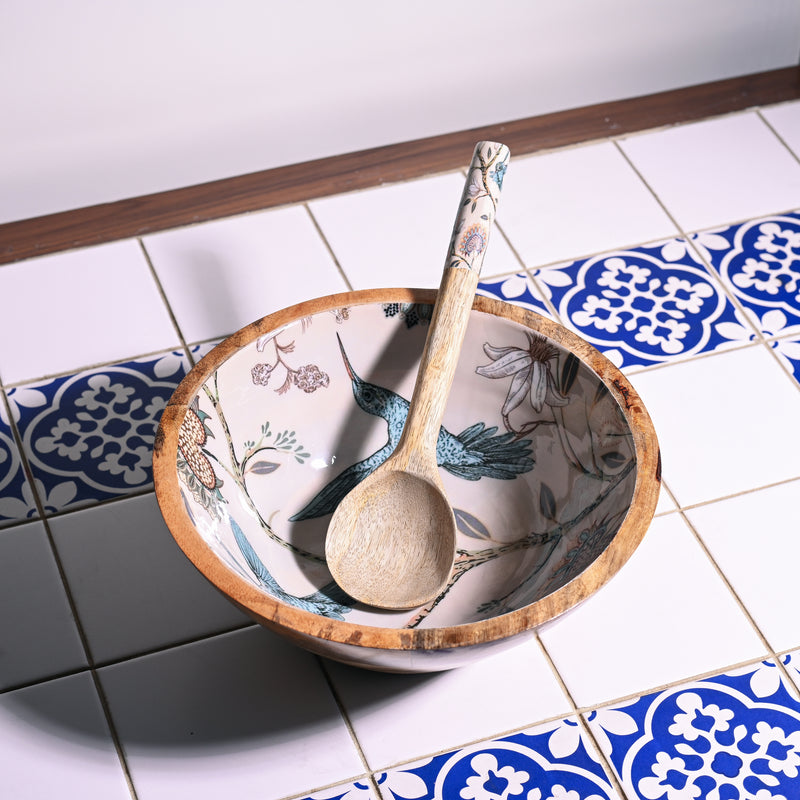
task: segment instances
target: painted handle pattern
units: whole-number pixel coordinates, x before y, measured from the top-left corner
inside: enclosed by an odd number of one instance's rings
[[[510,150],[501,143],[483,141],[476,145],[467,180],[452,235],[445,268],[466,268],[480,274],[490,233],[496,212],[503,180],[510,157]]]

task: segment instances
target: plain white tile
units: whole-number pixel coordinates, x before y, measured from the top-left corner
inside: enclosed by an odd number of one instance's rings
[[[315,657],[260,628],[250,628],[104,668],[99,673],[139,800],[173,800],[178,797],[206,800],[235,797],[239,800],[272,800],[363,775],[364,768]]]
[[[86,658],[54,557],[41,522],[33,522],[0,532],[0,644],[0,689],[33,681],[86,666]]]
[[[425,675],[393,675],[367,672],[333,663],[327,667],[371,769],[379,769],[391,763],[488,737],[538,721],[570,712],[571,708],[537,642],[532,640],[491,657],[452,671]]]
[[[760,110],[762,115],[793,152],[800,158],[800,101],[793,101]]]
[[[800,482],[790,482],[785,484],[692,509],[686,512],[688,518],[708,547],[714,559],[776,652],[800,646],[800,629],[798,625],[796,596],[797,566],[800,561],[800,504]]]
[[[664,479],[682,507],[723,497],[800,476],[800,428],[797,424],[797,411],[800,400],[797,384],[787,375],[765,347],[756,346],[722,353],[636,374],[631,379],[651,415],[661,447]]]
[[[162,518],[154,494],[149,494],[56,517],[49,523],[93,658],[101,663],[246,624],[250,620],[214,588],[195,568],[178,548]]]
[[[301,301],[346,290],[346,286],[306,210],[301,205],[217,221],[145,237],[144,243],[179,326],[188,343],[227,335],[264,316]]]
[[[130,800],[131,795],[91,678],[87,672],[0,695],[0,796],[16,800],[60,798],[81,798],[85,800]]]
[[[0,321],[0,376],[6,384],[68,371],[92,364],[109,362],[178,346],[179,339],[139,245],[133,239],[81,250],[52,255],[4,266],[0,270],[0,296],[6,299]]]
[[[800,207],[800,164],[754,111],[738,114],[631,137],[621,142],[622,147],[633,163],[684,231],[691,231]]]
[[[679,514],[655,518],[643,541],[630,560],[609,583],[579,607],[541,628],[541,638],[578,706],[598,704],[762,655],[764,646]]]
[[[314,201],[309,206],[353,288],[404,287],[438,288],[440,281],[466,177],[460,172],[442,175]],[[519,270],[519,262],[502,236],[495,230],[491,234],[481,275],[487,277]],[[499,202],[498,221],[507,200],[502,194]],[[468,153],[465,160],[465,169],[472,154]],[[513,161],[506,176],[515,168]]]
[[[498,215],[498,222],[527,267],[534,267],[676,235],[677,228],[613,143],[600,143],[519,159],[512,164],[504,181],[503,198]]]

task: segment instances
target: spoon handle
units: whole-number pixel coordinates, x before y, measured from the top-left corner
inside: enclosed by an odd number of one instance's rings
[[[476,290],[505,172],[510,156],[507,146],[493,142],[479,142],[476,146],[453,230],[444,270],[412,398],[410,411],[395,456],[406,468],[425,473],[438,483],[439,479],[435,461],[436,445],[447,399],[452,383]]]

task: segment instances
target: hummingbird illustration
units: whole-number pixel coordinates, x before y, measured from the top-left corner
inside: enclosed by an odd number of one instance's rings
[[[515,433],[497,434],[497,426],[487,428],[483,422],[477,422],[456,435],[441,427],[437,442],[437,464],[454,475],[469,480],[478,480],[483,477],[499,479],[512,479],[534,467],[530,439],[515,440]],[[340,337],[336,334],[344,364],[351,381],[354,397],[360,408],[369,414],[381,417],[387,422],[388,440],[380,449],[365,459],[350,466],[327,484],[303,509],[290,518],[291,522],[319,517],[333,512],[344,496],[388,458],[398,445],[408,413],[410,402],[393,391],[367,382],[360,378],[351,365]]]

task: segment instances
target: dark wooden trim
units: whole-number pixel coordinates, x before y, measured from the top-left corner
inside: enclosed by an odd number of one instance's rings
[[[506,143],[515,156],[707,117],[800,98],[800,67],[788,67],[634,98],[610,102],[311,161],[109,203],[101,204],[0,225],[0,264],[77,247],[92,245],[253,211],[260,210],[455,169],[464,166],[476,141],[489,138]]]

